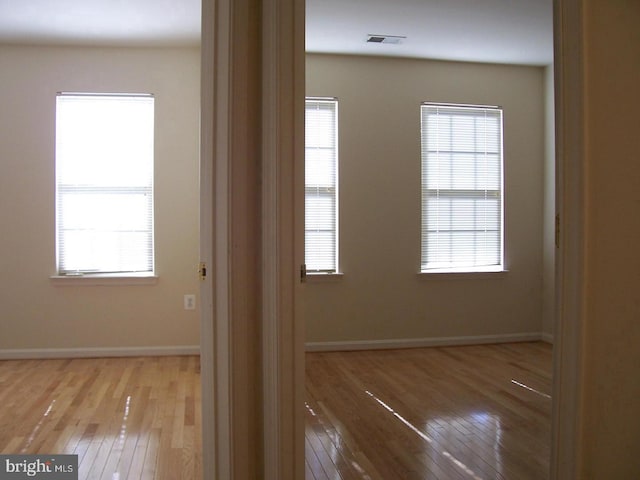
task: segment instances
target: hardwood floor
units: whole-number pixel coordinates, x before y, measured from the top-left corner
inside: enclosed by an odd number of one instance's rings
[[[450,480],[479,479],[531,480],[548,478],[550,445],[551,381],[551,347],[543,343],[513,344],[381,351],[306,353],[306,480],[363,479],[389,480],[430,479]]]
[[[361,479],[384,480],[438,479],[443,480],[489,479],[522,480],[547,478],[550,428],[551,346],[541,343],[356,352],[308,353],[306,391],[306,480],[340,480]],[[78,453],[80,479],[113,480],[136,479],[201,479],[201,405],[199,357],[148,357],[84,359],[0,361],[0,453]]]
[[[53,453],[78,454],[80,479],[168,479],[201,479],[201,411],[199,357],[147,357],[131,358],[0,361],[0,453]]]

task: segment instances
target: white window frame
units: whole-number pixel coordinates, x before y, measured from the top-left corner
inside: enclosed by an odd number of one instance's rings
[[[423,102],[421,106],[421,254],[420,273],[504,272],[504,184],[503,109],[497,106],[454,104]],[[498,120],[498,131],[479,130]],[[466,129],[469,124],[461,119],[469,116],[475,119],[472,129]],[[435,132],[445,124],[450,132]],[[457,115],[456,127],[447,122]],[[461,148],[461,144],[474,145],[469,150]],[[457,199],[458,212],[454,214],[454,206]],[[473,206],[473,214],[469,213],[469,205]],[[438,114],[441,124],[435,124]],[[459,136],[454,146],[454,134]],[[479,167],[484,172],[477,175]],[[447,146],[447,136],[451,139]],[[478,213],[480,208],[484,215]],[[495,164],[497,158],[499,166]]]
[[[154,96],[149,94],[93,93],[76,93],[60,92],[56,98],[56,269],[57,275],[53,277],[70,279],[103,277],[115,279],[124,277],[139,278],[155,278],[154,225]],[[104,105],[118,101],[139,101],[141,106],[138,123],[127,125],[121,119],[117,122],[106,120],[94,129],[87,129],[85,133],[98,145],[104,145],[112,157],[116,157],[117,173],[131,171],[133,175],[118,177],[109,168],[111,163],[108,156],[92,150],[93,146],[65,130],[62,116],[66,106],[75,101],[79,106],[85,98],[94,101],[105,101]],[[65,215],[64,203],[75,195],[84,195],[89,203],[92,195],[110,196],[122,202],[121,206],[127,211],[137,210],[140,216],[127,218],[108,209],[103,211],[107,221],[102,225],[89,215],[79,214]],[[117,134],[125,135],[139,126],[142,140],[139,145],[120,150]],[[121,254],[118,260],[95,260],[100,247],[93,247],[101,243],[105,245],[124,247],[110,250]],[[78,234],[75,241],[83,245],[92,244],[83,255],[73,257],[73,231]],[[83,155],[91,159],[85,166],[77,160]],[[137,260],[119,261],[130,253]],[[96,198],[98,208],[105,208],[104,197],[101,202]],[[70,203],[76,211],[82,207],[82,203]],[[78,167],[85,167],[88,172],[78,173]],[[139,237],[132,243],[131,236]],[[96,171],[107,175],[95,175]],[[132,148],[137,149],[135,153],[130,153]]]
[[[332,125],[332,131],[329,135],[322,138],[323,146],[310,144],[309,127],[314,128],[309,122],[309,115],[305,114],[305,252],[305,261],[307,274],[339,274],[339,222],[338,127],[338,99],[334,97],[307,97],[305,103],[305,113],[311,106],[329,106],[333,108]],[[330,150],[328,155],[333,161],[333,165],[321,164],[311,165],[311,157],[315,150]],[[308,208],[314,197],[323,199],[332,203],[331,207],[322,206],[321,210]],[[331,239],[328,253],[326,242],[314,242],[313,235],[330,232]],[[313,222],[326,224],[323,228],[309,226]],[[322,178],[321,182],[314,182],[313,173]],[[318,259],[323,259],[314,261],[314,257]],[[327,226],[328,221],[331,225]]]

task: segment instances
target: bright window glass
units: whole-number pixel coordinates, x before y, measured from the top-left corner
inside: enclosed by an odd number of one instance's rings
[[[428,104],[421,105],[422,199],[421,271],[503,271],[503,146],[502,110],[496,107]]]
[[[338,149],[337,139],[338,117],[338,104],[336,99],[320,99],[308,98],[306,101],[305,130],[305,261],[308,272],[317,272],[334,273],[338,271]]]
[[[58,94],[56,105],[56,216],[57,266],[59,275],[102,273],[154,273],[153,216],[154,98],[150,95]]]

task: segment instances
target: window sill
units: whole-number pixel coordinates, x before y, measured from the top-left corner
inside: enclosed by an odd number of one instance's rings
[[[56,286],[125,286],[148,285],[153,285],[157,284],[158,276],[153,274],[88,274],[86,275],[55,275],[50,277],[52,284]]]
[[[423,272],[419,272],[418,275],[421,279],[430,280],[489,280],[505,278],[509,272],[508,270],[490,271],[454,271],[450,270],[448,271],[442,270],[438,271]]]
[[[344,274],[340,272],[334,273],[310,273],[308,272],[306,276],[306,283],[321,283],[334,282],[342,280]]]

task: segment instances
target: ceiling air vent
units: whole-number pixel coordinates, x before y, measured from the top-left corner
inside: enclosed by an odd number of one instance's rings
[[[394,44],[398,44],[402,42],[406,38],[405,36],[383,35],[377,35],[369,34],[367,37],[367,43],[377,43]]]

